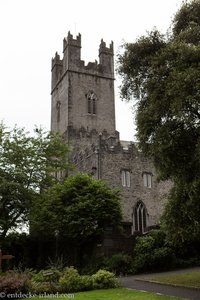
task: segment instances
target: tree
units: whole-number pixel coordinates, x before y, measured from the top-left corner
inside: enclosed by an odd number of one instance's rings
[[[200,197],[194,192],[199,190],[200,184],[200,73],[200,69],[199,65],[200,59],[200,0],[185,2],[175,16],[173,21],[171,34],[165,36],[155,30],[140,38],[134,43],[124,44],[124,53],[118,57],[119,65],[118,70],[123,80],[121,90],[121,94],[125,99],[129,100],[134,96],[137,100],[137,110],[136,114],[137,130],[137,136],[139,141],[139,145],[145,154],[153,160],[156,168],[161,179],[171,179],[174,183],[173,195],[179,196],[178,201],[179,205],[195,209],[195,205],[188,206],[182,203],[193,201],[199,206],[195,200]],[[188,217],[187,225],[190,230],[189,236],[199,236],[194,232],[199,232],[196,227],[200,228],[200,216],[194,212],[192,222]],[[180,210],[178,215],[174,210],[174,218],[176,214],[176,226],[182,225]],[[168,214],[166,212],[168,228],[171,232],[174,231]],[[184,197],[179,193],[180,189],[184,190]],[[191,192],[191,186],[196,186],[192,194]],[[195,227],[189,225],[196,223]],[[183,240],[188,238],[184,235]]]
[[[9,229],[14,229],[27,220],[27,215],[30,205],[33,201],[41,192],[43,190],[52,185],[56,179],[53,175],[56,171],[66,170],[69,165],[67,161],[67,147],[63,142],[62,138],[59,134],[45,133],[42,129],[36,128],[33,137],[24,130],[16,127],[9,131],[2,123],[0,126],[0,212],[0,236],[2,240],[4,238]]]
[[[167,233],[167,239],[171,245],[178,247],[178,249],[181,244],[181,253],[186,253],[194,256],[195,249],[194,245],[200,247],[200,242],[199,238],[200,234],[199,217],[200,213],[200,206],[199,202],[200,188],[199,179],[188,184],[180,184],[178,181],[172,189],[169,196],[169,200],[167,204],[163,218],[164,220],[164,227]],[[198,254],[199,257],[199,251]]]
[[[96,236],[102,233],[106,225],[119,227],[122,218],[119,194],[119,192],[111,189],[102,181],[94,179],[88,175],[80,173],[74,176],[69,176],[63,183],[59,183],[47,191],[43,196],[43,198],[38,198],[34,204],[30,215],[31,227],[33,233],[35,232],[41,236],[50,236],[54,235],[55,231],[59,231],[60,236],[74,240],[79,244],[85,242],[89,238]]]

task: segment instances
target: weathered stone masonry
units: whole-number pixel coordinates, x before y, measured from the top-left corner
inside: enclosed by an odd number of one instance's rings
[[[69,32],[63,43],[63,60],[57,53],[52,60],[52,92],[51,115],[51,131],[61,131],[66,136],[66,142],[71,146],[71,158],[75,165],[78,171],[89,173],[98,179],[102,179],[108,182],[111,187],[116,187],[121,189],[122,202],[124,223],[129,227],[129,232],[133,234],[138,231],[145,232],[151,227],[158,224],[164,206],[165,200],[164,196],[169,190],[170,184],[167,182],[158,182],[156,176],[155,170],[152,163],[144,157],[142,153],[138,151],[137,145],[131,142],[124,141],[120,141],[119,134],[115,128],[115,110],[114,87],[114,57],[113,42],[108,48],[102,39],[99,49],[99,62],[90,62],[87,66],[81,58],[81,37],[80,33],[75,39]]]

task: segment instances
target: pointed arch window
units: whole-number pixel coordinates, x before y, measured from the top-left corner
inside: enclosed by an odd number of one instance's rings
[[[87,100],[88,114],[92,114],[95,115],[97,110],[96,108],[97,104],[97,97],[93,91],[90,91],[87,95]]]
[[[145,206],[143,202],[142,201],[138,201],[134,208],[133,215],[133,231],[136,231],[141,233],[145,233],[147,230],[147,211]]]

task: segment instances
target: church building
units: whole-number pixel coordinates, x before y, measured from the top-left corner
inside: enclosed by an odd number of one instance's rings
[[[125,141],[121,141],[119,132],[116,131],[115,122],[115,107],[114,84],[115,80],[114,69],[114,57],[113,42],[107,47],[105,42],[102,39],[99,48],[99,61],[89,62],[86,66],[81,57],[81,37],[80,33],[75,39],[69,32],[67,37],[63,40],[63,59],[56,53],[52,60],[51,113],[51,130],[61,132],[64,136],[71,149],[71,158],[78,171],[90,174],[95,178],[105,180],[110,186],[121,190],[121,197],[123,213],[124,228],[128,235],[133,235],[137,233],[145,233],[155,226],[159,224],[159,219],[163,211],[165,200],[165,196],[169,189],[169,182],[159,182],[152,162],[141,153],[134,142]]]

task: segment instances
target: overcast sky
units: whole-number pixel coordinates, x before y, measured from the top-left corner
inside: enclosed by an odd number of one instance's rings
[[[41,126],[48,130],[50,129],[50,110],[51,98],[50,94],[51,80],[51,59],[57,50],[62,57],[63,39],[69,31],[75,36],[80,33],[82,37],[82,44],[81,59],[86,62],[98,60],[98,51],[101,38],[108,44],[113,40],[115,53],[116,54],[123,42],[133,42],[139,37],[155,27],[163,33],[167,31],[174,15],[180,7],[182,0],[85,0],[0,0],[0,88],[0,118],[7,126],[12,127],[16,124],[20,127],[24,127],[31,132],[35,125]],[[132,140],[134,135],[134,122],[130,106],[119,99],[119,87],[120,83],[117,78],[115,82],[116,104],[116,126],[121,135],[121,139]]]

